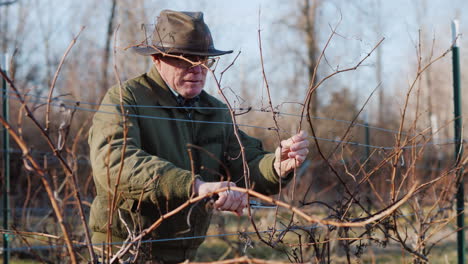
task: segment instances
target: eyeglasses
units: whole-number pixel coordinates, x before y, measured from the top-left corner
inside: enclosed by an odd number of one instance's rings
[[[189,55],[175,55],[180,57],[171,57],[167,56],[163,59],[171,61],[179,67],[188,69],[191,68],[195,67],[199,65],[203,65],[207,67],[208,68],[210,68],[214,66],[216,62],[216,58],[208,58],[207,56]]]

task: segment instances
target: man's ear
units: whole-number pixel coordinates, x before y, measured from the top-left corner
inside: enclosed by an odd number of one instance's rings
[[[159,69],[161,62],[159,56],[155,55],[151,55],[151,60],[152,58],[153,64],[157,67],[155,68]]]

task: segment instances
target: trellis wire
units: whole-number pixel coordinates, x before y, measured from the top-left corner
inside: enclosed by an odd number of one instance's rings
[[[152,116],[133,114],[127,114],[127,116],[132,117],[152,119],[161,120],[176,121],[181,122],[204,123],[224,125],[234,125],[230,122],[210,121],[206,121],[186,119],[172,118]],[[310,139],[316,139],[322,141],[344,144],[357,146],[362,147],[367,147],[375,149],[388,150],[392,150],[395,148],[392,146],[378,146],[360,143],[359,142],[347,141],[317,137],[309,136]],[[63,104],[51,103],[52,106],[84,111],[88,112],[101,113],[113,115],[122,115],[121,113],[117,113],[99,110],[95,109],[85,108],[77,106],[71,106]],[[439,140],[439,142],[429,142],[421,144],[412,145],[401,147],[401,149],[408,149],[417,148],[430,145],[440,145],[453,144],[455,139],[448,139],[446,140]],[[237,126],[244,127],[255,128],[267,130],[278,130],[273,127],[267,127],[236,123]],[[190,108],[188,107],[177,107],[163,107],[166,108]],[[285,130],[279,130],[290,135],[291,133]],[[344,121],[343,120],[328,119],[334,121]],[[386,132],[395,132],[390,130]],[[318,117],[316,118],[322,119],[326,119]],[[214,108],[217,109],[224,109],[222,108]],[[361,126],[366,126],[366,125],[361,124]],[[191,107],[196,109],[198,107]],[[385,128],[378,128],[382,130]],[[345,121],[347,122],[352,123],[349,121]],[[368,126],[367,127],[372,128]]]
[[[391,133],[396,134],[400,133],[399,131],[363,124],[357,122],[353,122],[346,120],[337,119],[324,117],[313,116],[312,119],[321,120],[325,120],[339,122],[343,123],[352,124],[353,126],[366,127],[373,129]],[[153,108],[176,109],[201,109],[224,110],[230,110],[226,107],[194,107],[172,106],[164,106],[142,105],[129,105],[123,104],[124,107],[145,108]],[[101,105],[106,106],[121,106],[118,104],[104,104],[81,101],[66,99],[59,99],[58,97],[54,97],[51,101],[64,102],[71,103],[75,105],[86,105],[97,106]],[[26,93],[21,96],[26,96],[33,97],[37,99],[36,101],[28,101],[33,103],[47,103],[48,97],[38,95],[34,94]],[[260,112],[271,113],[271,110],[263,109],[264,108],[257,109],[249,107],[241,107],[237,108],[233,108],[232,110],[245,111],[251,111]],[[275,111],[275,114],[286,116],[305,117],[299,114],[288,113],[277,111]],[[14,96],[10,95],[10,98],[15,99],[17,93],[10,91],[9,94],[14,94]],[[65,106],[71,110],[75,107],[67,105],[61,103],[60,106]],[[401,134],[406,135],[406,132],[401,132]],[[46,100],[45,102],[41,101],[41,99]],[[100,112],[99,110],[95,112]],[[412,134],[413,136],[417,134]]]
[[[228,233],[212,235],[199,236],[183,237],[172,238],[154,239],[143,240],[136,242],[129,242],[123,241],[124,242],[101,243],[97,243],[91,245],[93,246],[101,247],[104,245],[121,245],[141,243],[153,243],[175,241],[187,240],[203,238],[211,238],[231,236],[246,235],[255,235],[256,233],[254,230],[249,232]],[[43,250],[61,248],[66,248],[65,244],[60,245],[39,246],[23,247],[9,248],[9,252],[17,252],[33,250]],[[331,226],[329,225],[322,225],[314,224],[310,226],[291,227],[293,228],[279,230],[266,230],[257,232],[263,234],[265,233],[278,232],[288,231],[287,230],[315,229],[321,226]],[[417,214],[416,212],[396,216],[398,218],[411,216]],[[87,246],[84,244],[74,244],[74,247],[78,248]],[[444,211],[449,210],[448,208],[442,208],[434,212],[437,213]],[[14,231],[4,230],[7,232],[12,233],[11,235],[17,235]],[[359,220],[359,218],[350,220],[353,221]]]

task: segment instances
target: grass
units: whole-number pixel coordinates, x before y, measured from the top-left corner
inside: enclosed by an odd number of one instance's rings
[[[249,233],[253,231],[250,221],[245,216],[240,218],[230,213],[217,213],[213,218],[208,234],[214,236],[207,238],[200,248],[197,255],[196,261],[211,261],[227,259],[243,256],[268,260],[289,261],[286,252],[291,252],[294,247],[289,247],[281,244],[276,248],[271,248],[259,240],[256,234]],[[387,247],[383,248],[375,245],[374,244],[364,249],[364,252],[359,259],[353,256],[351,258],[353,263],[412,263],[413,259],[411,255],[403,250],[395,243],[390,243]],[[445,238],[434,248],[429,256],[430,263],[456,263],[457,257],[456,235],[452,234]],[[275,221],[273,216],[274,210],[257,210],[254,215],[260,231],[268,230],[269,226]],[[332,263],[347,263],[346,256],[341,252],[334,250],[331,254],[330,259]],[[26,255],[19,258],[19,255],[13,253],[10,264],[31,263],[37,263],[37,261],[28,259]],[[31,237],[27,240],[33,245],[47,245],[47,241],[40,241],[45,238],[37,237]],[[283,240],[286,243],[297,244],[297,237],[290,232]],[[313,252],[304,250],[304,260],[307,261],[313,258]],[[282,222],[287,222],[287,215],[281,215],[278,219]],[[448,232],[451,232],[450,227],[446,227],[441,234],[441,236]],[[239,235],[239,231],[244,232],[248,235]],[[278,224],[277,228],[280,230],[284,227]],[[229,234],[224,236],[215,236],[219,234]],[[307,239],[304,234],[301,239]],[[3,263],[1,256],[0,263]]]
[[[283,251],[291,249],[285,247],[277,249],[273,249],[256,240],[253,247],[248,249],[243,253],[230,249],[230,245],[224,241],[210,238],[200,247],[197,257],[197,261],[211,261],[234,258],[245,255],[254,258],[269,260],[289,261]],[[358,259],[353,256],[351,257],[352,263],[376,263],[383,264],[406,263],[413,263],[413,256],[395,245],[391,245],[386,248],[370,247],[365,250],[363,255]],[[457,248],[455,242],[446,242],[436,246],[429,256],[429,263],[456,263],[457,259]],[[330,256],[331,263],[347,263],[346,257],[335,253]],[[304,255],[305,259],[310,259],[312,255]],[[232,239],[233,244],[236,239]]]
[[[10,264],[28,264],[37,263],[37,261],[30,260],[26,260],[18,259],[12,258],[14,259],[10,259]],[[3,258],[0,262],[1,263],[3,264]]]
[[[289,262],[288,258],[284,251],[292,252],[293,247],[282,246],[274,249],[265,244],[259,240],[256,234],[249,234],[250,241],[241,235],[233,235],[207,238],[200,248],[197,255],[197,261],[211,261],[227,259],[243,256],[268,260],[275,260]],[[407,252],[395,243],[391,243],[385,247],[381,247],[373,244],[364,249],[363,254],[358,258],[351,256],[352,263],[413,263],[413,255]],[[209,230],[209,234],[213,235],[220,234],[237,234],[238,230],[251,232],[250,222],[244,218],[240,218],[227,214],[214,216],[212,225]],[[429,263],[457,263],[457,255],[456,234],[453,233],[435,246],[429,255]],[[348,263],[344,252],[332,251],[330,258],[331,263]],[[297,236],[287,236],[283,239],[285,243],[297,243]],[[304,261],[308,261],[313,258],[313,252],[309,251],[304,251]],[[447,227],[441,235],[453,231]],[[258,230],[267,230],[267,226],[261,226]],[[262,217],[269,217],[263,213]],[[301,238],[305,239],[306,235]]]

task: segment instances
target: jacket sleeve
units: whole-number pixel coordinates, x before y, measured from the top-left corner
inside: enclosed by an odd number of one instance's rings
[[[239,129],[239,133],[245,152],[245,158],[249,168],[250,178],[250,186],[253,186],[255,191],[269,195],[278,193],[280,189],[280,185],[284,187],[289,182],[292,177],[280,178],[274,169],[273,164],[275,160],[275,156],[274,153],[270,153],[263,150],[261,141],[248,135]],[[229,138],[229,144],[227,161],[231,176],[235,179],[236,185],[245,187],[245,180],[243,166],[243,162],[241,154],[241,149],[237,139],[234,133],[232,133]]]
[[[112,193],[119,177],[118,193],[122,198],[138,200],[155,203],[163,201],[186,201],[192,193],[192,185],[194,178],[190,171],[180,169],[170,162],[159,157],[148,153],[142,150],[140,132],[136,108],[132,106],[137,104],[127,86],[122,89],[124,109],[127,118],[126,125],[128,133],[125,137],[124,132],[123,118],[121,113],[119,87],[113,87],[105,96],[99,110],[95,115],[89,135],[90,155],[94,179],[98,195],[107,195],[108,190]]]

